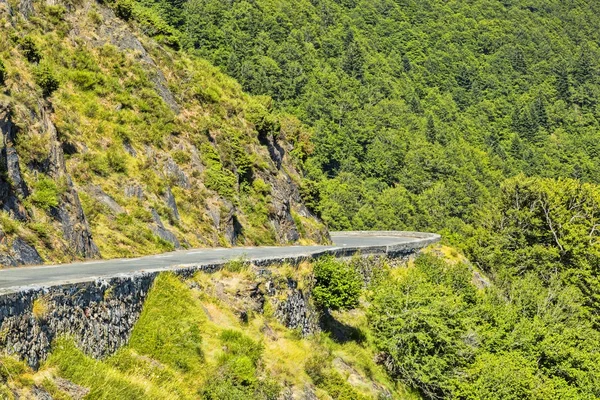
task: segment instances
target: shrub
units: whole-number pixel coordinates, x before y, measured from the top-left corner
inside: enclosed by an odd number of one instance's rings
[[[21,48],[24,55],[29,62],[34,63],[39,63],[42,57],[39,49],[33,39],[29,36],[25,36],[21,41]]]
[[[321,307],[333,310],[346,309],[351,309],[358,306],[362,287],[362,280],[360,275],[348,264],[336,260],[332,257],[327,257],[319,260],[315,263],[314,268],[315,286],[313,290],[313,296],[316,304]]]
[[[179,164],[186,164],[190,162],[191,158],[191,157],[188,152],[181,150],[174,150],[172,154],[173,159]]]
[[[2,60],[0,58],[0,85],[2,85],[5,83],[6,77],[6,69],[4,64]]]
[[[6,211],[0,211],[0,227],[5,234],[9,235],[13,234],[17,232],[19,227],[17,221],[13,220],[10,216]]]
[[[205,171],[204,182],[207,188],[213,190],[229,200],[233,200],[235,192],[236,176],[230,171],[226,169],[222,169],[217,166],[212,166]]]
[[[58,206],[59,202],[59,190],[56,184],[51,178],[44,177],[39,180],[35,184],[33,192],[30,198],[33,203],[39,207],[47,211],[51,208]]]
[[[106,155],[108,165],[114,172],[121,173],[127,173],[127,160],[125,154],[122,152],[114,149],[110,149]]]
[[[355,390],[338,372],[331,368],[327,367],[329,361],[327,357],[321,354],[318,354],[308,359],[305,365],[305,371],[309,376],[315,385],[320,389],[328,393],[333,399],[346,400],[365,400],[369,397],[362,395]]]
[[[36,83],[42,88],[42,92],[44,97],[50,97],[59,87],[59,82],[55,75],[54,71],[49,64],[45,63],[41,63],[34,71],[34,75]]]
[[[115,4],[115,8],[114,8],[116,16],[126,21],[130,20],[133,14],[133,2],[130,0],[118,0]]]
[[[220,337],[225,351],[219,359],[219,367],[212,379],[208,379],[208,383],[202,390],[202,394],[205,399],[241,400],[250,398],[255,399],[274,400],[278,398],[281,388],[277,383],[269,379],[259,379],[258,369],[263,349],[262,345],[238,331],[230,330],[224,330]]]

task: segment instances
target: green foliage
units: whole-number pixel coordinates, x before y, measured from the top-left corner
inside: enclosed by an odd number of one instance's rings
[[[117,0],[114,5],[115,14],[120,18],[126,21],[128,21],[132,18],[133,14],[133,0]]]
[[[52,67],[48,63],[42,62],[35,68],[34,73],[35,80],[37,85],[41,87],[42,91],[44,97],[49,97],[58,89],[60,84]]]
[[[52,353],[47,362],[48,364],[56,367],[65,378],[91,389],[90,393],[86,397],[90,399],[107,400],[111,399],[124,398],[135,400],[150,399],[157,399],[161,398],[155,395],[149,397],[144,386],[138,383],[132,382],[125,376],[115,373],[114,369],[104,364],[100,361],[88,357],[76,347],[72,340],[63,338],[56,341],[53,346]]]
[[[112,148],[107,151],[106,156],[108,166],[116,173],[127,173],[127,159],[125,154],[121,151],[114,148]]]
[[[473,274],[465,265],[444,263],[431,256],[420,256],[413,267],[396,281],[391,275],[378,281],[373,291],[368,317],[376,346],[390,357],[392,362],[391,374],[417,389],[427,398],[458,398],[473,399],[486,398],[511,399],[534,398],[595,398],[599,392],[593,384],[600,376],[600,369],[596,366],[600,357],[600,352],[594,350],[600,343],[600,333],[591,326],[580,292],[553,279],[547,288],[535,275],[529,274],[506,284],[502,289],[491,287],[478,292],[470,283]]]
[[[233,259],[231,260],[226,263],[223,268],[227,271],[234,273],[238,273],[247,270],[249,267],[249,263],[245,257],[239,257],[241,258]]]
[[[228,199],[233,200],[235,193],[235,188],[237,181],[235,174],[228,170],[217,166],[213,166],[204,171],[204,182],[207,188],[213,190]]]
[[[29,198],[32,203],[41,208],[47,211],[51,208],[57,207],[59,203],[59,198],[60,192],[58,187],[55,182],[51,179],[47,177],[42,177],[34,184],[33,192]]]
[[[256,399],[273,400],[279,398],[280,386],[276,383],[267,379],[259,379],[257,368],[262,355],[263,347],[239,331],[226,330],[221,333],[220,338],[225,350],[218,362],[219,366],[214,377],[211,378],[201,392],[204,398],[212,400],[240,400],[250,398]]]
[[[21,39],[20,46],[22,51],[27,60],[31,63],[39,63],[42,58],[41,53],[36,43],[31,36],[26,36]]]
[[[7,75],[6,68],[1,58],[0,60],[0,85],[4,85],[6,80]]]
[[[331,257],[318,259],[314,266],[314,271],[315,285],[313,289],[313,297],[316,304],[321,307],[333,310],[347,309],[351,309],[358,306],[363,284],[361,277],[350,265],[339,261]]]
[[[343,377],[340,373],[326,366],[330,362],[327,358],[321,355],[315,355],[306,362],[305,370],[311,379],[318,388],[325,391],[331,398],[339,400],[366,400],[370,398],[363,395],[356,391]]]
[[[598,32],[593,21],[583,17],[597,14],[597,6],[591,1],[574,4],[543,1],[533,6],[522,3],[484,0],[475,4],[455,2],[381,2],[321,0],[296,2],[261,0],[228,4],[218,0],[145,0],[140,3],[181,34],[182,42],[190,52],[207,58],[237,79],[245,90],[260,97],[250,101],[244,113],[262,137],[281,131],[281,119],[269,111],[286,110],[314,129],[311,154],[300,156],[308,178],[315,183],[305,198],[318,203],[310,207],[319,213],[332,229],[404,229],[439,230],[472,223],[478,207],[497,195],[500,181],[521,172],[530,175],[579,178],[588,182],[600,182],[600,158],[594,140],[599,119],[597,108],[600,101]],[[197,97],[208,103],[213,97],[200,88]],[[345,185],[349,190],[336,191]]]
[[[0,214],[0,227],[4,233],[9,235],[13,234],[17,232],[19,227],[18,222],[13,219],[6,211],[1,211]]]

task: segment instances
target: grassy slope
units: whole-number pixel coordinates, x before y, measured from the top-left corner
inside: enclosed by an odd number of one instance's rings
[[[242,243],[274,244],[278,239],[269,218],[274,210],[273,193],[291,176],[293,183],[300,180],[291,158],[286,157],[281,171],[276,169],[265,147],[259,144],[256,123],[267,117],[282,122],[279,134],[285,146],[306,134],[298,120],[270,113],[268,100],[244,94],[239,85],[203,60],[193,59],[160,45],[143,34],[136,25],[117,19],[111,10],[94,2],[85,1],[71,8],[34,3],[35,13],[28,21],[17,12],[12,16],[0,13],[0,23],[7,34],[0,37],[0,58],[5,65],[7,78],[0,100],[12,107],[14,123],[19,127],[17,145],[21,170],[32,194],[20,199],[31,217],[28,221],[16,221],[3,214],[0,221],[5,234],[22,236],[37,248],[45,260],[66,261],[74,257],[62,237],[60,227],[48,213],[64,189],[64,181],[50,182],[42,166],[50,152],[50,137],[40,120],[40,107],[44,102],[40,87],[36,83],[36,74],[44,67],[59,81],[60,87],[50,98],[53,120],[66,153],[67,169],[78,191],[96,243],[105,258],[154,253],[172,249],[172,245],[153,234],[148,224],[152,223],[151,207],[157,210],[166,226],[186,246],[229,245],[222,224],[232,208],[244,228]],[[306,241],[312,240],[311,234],[323,228],[314,220],[297,217]],[[187,176],[189,187],[165,171],[170,159]],[[98,199],[93,186],[99,187],[116,201],[121,209],[114,210]],[[181,217],[178,221],[164,201],[168,188],[173,192]],[[41,58],[39,65],[26,59],[25,43],[32,43]],[[124,195],[126,185],[142,187],[144,200]],[[180,106],[178,113],[161,98],[161,90],[169,92]],[[292,203],[292,210],[296,214],[298,204]],[[220,216],[221,223],[215,223],[214,215]]]

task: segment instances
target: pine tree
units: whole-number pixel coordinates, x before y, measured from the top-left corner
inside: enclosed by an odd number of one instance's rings
[[[437,142],[437,130],[435,125],[435,121],[430,113],[427,118],[426,131],[426,136],[427,140],[431,143],[433,143]]]

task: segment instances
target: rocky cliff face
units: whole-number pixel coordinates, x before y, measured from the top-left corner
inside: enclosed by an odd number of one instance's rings
[[[329,240],[325,228],[304,205],[297,186],[301,179],[291,153],[303,127],[296,122],[281,124],[271,111],[268,99],[246,96],[236,83],[203,61],[186,57],[142,34],[153,30],[118,18],[110,7],[93,1],[72,2],[33,2],[22,0],[15,3],[0,1],[0,59],[6,67],[6,79],[0,86],[0,127],[2,138],[0,189],[1,224],[0,265],[12,265],[104,257],[131,256],[185,247],[224,245],[293,243],[301,240],[320,242]]]

